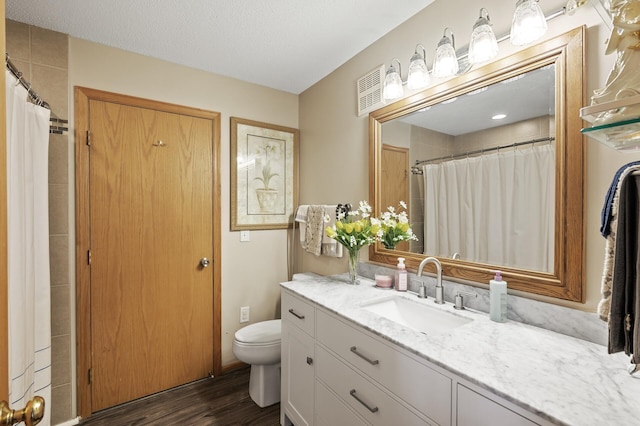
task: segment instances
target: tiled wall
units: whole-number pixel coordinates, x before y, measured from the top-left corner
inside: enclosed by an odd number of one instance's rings
[[[47,406],[51,411],[52,424],[57,424],[72,418],[71,303],[74,293],[71,284],[69,266],[69,152],[70,149],[67,132],[61,134],[50,134],[49,157],[49,208],[51,291],[52,372],[52,392],[51,401],[47,401]],[[68,35],[6,20],[6,33],[7,52],[11,60],[31,84],[33,89],[51,106],[51,114],[52,118],[68,119]]]

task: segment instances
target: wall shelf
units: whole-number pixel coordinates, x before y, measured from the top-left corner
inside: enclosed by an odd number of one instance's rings
[[[637,116],[626,114],[625,119],[609,122],[605,119],[603,124],[597,124],[598,120],[608,113],[613,115],[619,112],[623,108],[634,107],[640,109],[640,95],[634,96],[601,104],[582,108],[580,112],[581,118],[590,123],[597,123],[591,127],[585,127],[580,132],[616,150],[640,150],[640,113]]]

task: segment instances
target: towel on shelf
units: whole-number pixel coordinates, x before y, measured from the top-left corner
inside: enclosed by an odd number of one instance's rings
[[[602,235],[606,237],[603,271],[601,283],[601,293],[602,297],[597,307],[597,311],[601,320],[609,323],[609,317],[611,302],[611,291],[613,283],[614,260],[618,222],[618,207],[622,183],[632,172],[640,170],[640,162],[632,162],[620,168],[616,173],[607,193],[601,216],[602,223],[601,230]]]
[[[343,253],[342,245],[335,240],[327,236],[324,231],[326,226],[330,226],[335,222],[335,218],[337,205],[318,205],[314,206],[306,205],[300,205],[296,211],[294,220],[300,224],[299,229],[299,240],[302,247],[305,251],[318,255],[323,255],[331,257],[342,257]],[[329,223],[325,222],[325,217],[330,218]],[[310,224],[310,217],[314,217],[312,218]],[[322,237],[319,240],[318,235]]]
[[[321,254],[326,256],[333,257],[342,257],[343,253],[343,249],[342,244],[338,243],[336,240],[329,237],[324,233],[324,227],[323,228],[323,237],[321,250]],[[336,219],[336,205],[326,205],[325,208],[325,215],[330,218],[329,223],[326,223],[325,226],[330,226],[334,224]]]
[[[306,221],[309,205],[300,205],[296,211],[296,214],[294,220],[300,223],[299,230],[299,240],[302,246],[304,242],[306,234]]]
[[[640,266],[640,178],[636,176],[630,176],[628,172],[627,177],[623,179],[620,187],[615,240],[615,245],[611,292],[611,302],[609,316],[609,335],[608,352],[613,353],[623,351],[628,355],[633,355],[631,362],[635,364],[640,363],[640,276],[637,271]]]
[[[308,252],[318,256],[321,252],[322,243],[324,231],[324,223],[325,208],[324,206],[310,205],[307,211],[306,222],[305,239],[302,247]]]
[[[635,161],[624,165],[617,170],[605,197],[605,202],[601,214],[601,224],[600,233],[606,238],[609,234],[611,230],[611,222],[613,215],[612,210],[614,198],[619,190],[619,184],[631,170],[637,170],[640,165],[640,161]]]

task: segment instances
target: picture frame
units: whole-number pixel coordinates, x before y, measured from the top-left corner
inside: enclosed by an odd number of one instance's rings
[[[286,229],[292,227],[295,210],[298,200],[298,156],[299,130],[292,128],[234,117],[231,117],[231,227],[231,231],[247,230]]]

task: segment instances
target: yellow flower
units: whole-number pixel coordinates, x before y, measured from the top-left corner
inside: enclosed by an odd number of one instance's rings
[[[352,223],[347,223],[343,224],[343,226],[344,231],[348,234],[350,234],[353,232],[354,228],[354,224]]]
[[[343,223],[340,221],[336,221],[336,227],[338,230],[342,230],[343,228]]]
[[[334,238],[337,234],[334,228],[330,226],[328,226],[327,228],[326,226],[325,233],[326,235],[331,238]]]
[[[353,223],[353,226],[356,233],[360,233],[362,231],[363,225],[361,221],[357,221]]]

